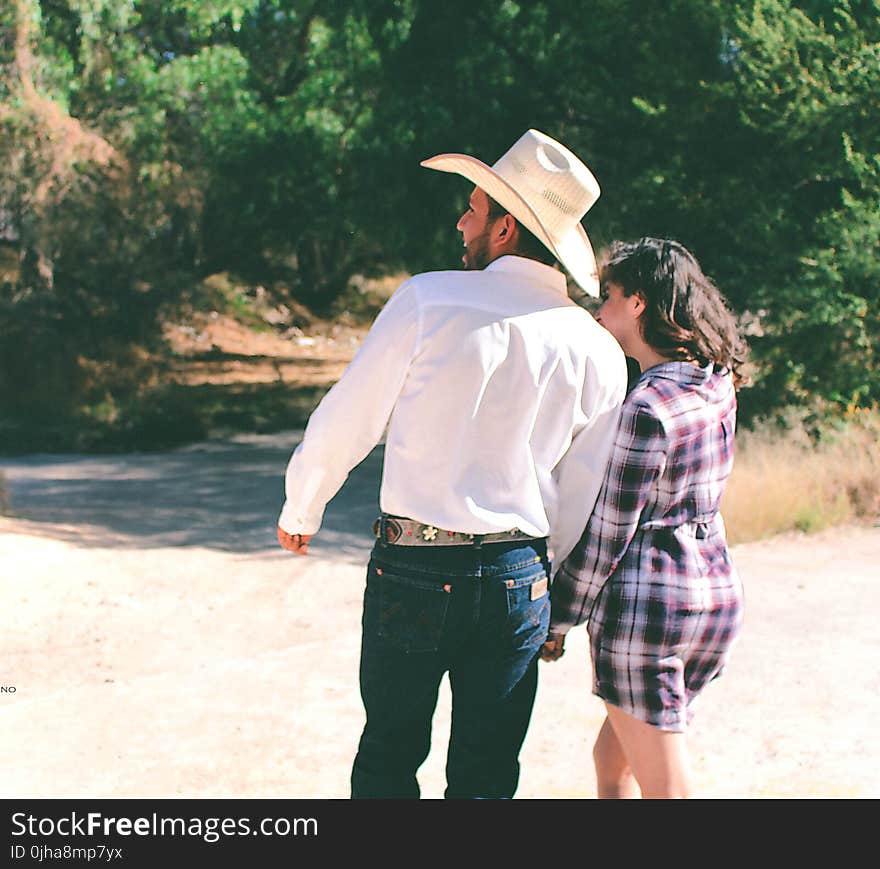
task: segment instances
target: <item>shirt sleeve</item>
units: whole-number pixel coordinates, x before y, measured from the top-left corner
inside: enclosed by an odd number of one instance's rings
[[[584,396],[590,400],[590,406],[584,409],[586,422],[574,433],[570,446],[553,471],[557,492],[557,511],[551,525],[550,546],[555,564],[561,564],[577,543],[598,496],[617,432],[622,403],[626,390],[626,375],[622,352],[603,360],[604,371],[594,370],[585,385]],[[617,377],[612,376],[612,366],[617,363]]]
[[[399,288],[381,311],[357,353],[341,378],[324,397],[309,419],[302,441],[293,453],[286,470],[285,489],[286,499],[278,521],[281,528],[291,534],[314,534],[319,530],[326,505],[341,487],[351,470],[362,461],[380,439],[402,388],[420,339],[420,313],[414,282],[408,281]]]
[[[614,571],[636,532],[642,512],[666,465],[667,441],[664,426],[650,406],[642,402],[624,402],[619,427],[603,483],[593,511],[578,543],[556,573],[552,590],[551,632],[562,633],[587,620],[592,604],[601,588]]]

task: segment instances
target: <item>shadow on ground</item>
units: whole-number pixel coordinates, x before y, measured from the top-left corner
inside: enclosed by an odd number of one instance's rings
[[[12,515],[38,525],[38,534],[90,547],[155,548],[173,546],[192,546],[246,554],[276,547],[275,524],[283,499],[284,472],[291,452],[301,437],[301,431],[280,434],[244,436],[221,442],[209,442],[167,452],[104,456],[38,455],[6,460],[0,467],[5,472]],[[372,541],[371,526],[377,514],[383,447],[377,447],[353,472],[326,512],[323,527],[313,546],[316,552],[332,549],[338,557],[362,561]]]

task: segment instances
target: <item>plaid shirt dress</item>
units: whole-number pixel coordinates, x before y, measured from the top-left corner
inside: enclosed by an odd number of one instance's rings
[[[595,693],[605,701],[660,729],[683,732],[692,714],[692,701],[707,683],[720,674],[742,621],[742,588],[729,556],[719,504],[733,461],[736,400],[730,373],[672,360],[646,370],[624,402],[620,426],[607,473],[594,510],[579,542],[558,571],[553,583],[551,633],[561,633],[586,621],[591,640]]]

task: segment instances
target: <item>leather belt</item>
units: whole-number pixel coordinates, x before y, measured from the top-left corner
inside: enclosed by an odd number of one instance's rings
[[[508,531],[485,534],[473,534],[445,530],[406,518],[383,514],[374,522],[373,535],[389,544],[405,546],[461,546],[520,541],[540,539],[514,528]]]

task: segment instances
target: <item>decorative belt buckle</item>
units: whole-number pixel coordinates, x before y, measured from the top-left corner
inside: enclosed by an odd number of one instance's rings
[[[400,524],[390,517],[384,516],[380,516],[375,522],[373,526],[373,532],[376,537],[384,540],[384,542],[391,544],[395,543],[402,535],[402,528]],[[384,527],[384,535],[383,532],[383,525]]]

